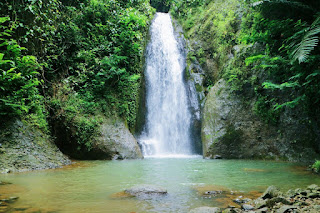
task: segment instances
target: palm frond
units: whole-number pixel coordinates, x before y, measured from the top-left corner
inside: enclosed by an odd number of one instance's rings
[[[312,24],[311,26],[304,29],[305,33],[301,41],[297,44],[292,44],[293,48],[293,50],[291,54],[292,59],[292,63],[293,62],[297,60],[301,63],[306,61],[311,52],[319,43],[319,37],[317,36],[320,32],[320,15]]]

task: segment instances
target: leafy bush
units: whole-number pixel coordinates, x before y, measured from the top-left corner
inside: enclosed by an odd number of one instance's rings
[[[54,95],[53,85],[66,80],[72,91],[78,93],[78,97],[89,105],[93,103],[100,104],[97,112],[108,114],[112,113],[120,116],[127,120],[130,127],[134,126],[137,105],[136,100],[139,88],[140,74],[142,70],[142,60],[146,36],[148,31],[148,27],[154,12],[148,0],[115,1],[107,0],[78,0],[74,1],[56,0],[31,1],[27,0],[21,0],[19,4],[12,2],[0,2],[0,13],[9,15],[0,19],[1,28],[0,67],[2,74],[0,81],[1,111],[2,116],[26,115],[38,111],[45,119],[45,100]]]
[[[20,46],[17,41],[12,38],[13,31],[17,28],[15,25],[9,27],[8,24],[10,17],[0,17],[0,27],[1,31],[0,36],[1,49],[0,58],[0,118],[4,120],[11,117],[27,115],[28,120],[33,124],[47,131],[47,124],[45,116],[44,101],[43,96],[39,94],[38,86],[42,83],[39,79],[40,71],[42,68],[38,62],[36,57],[31,55],[25,55],[26,49]]]
[[[318,173],[320,172],[320,161],[318,160],[316,160],[314,164],[311,166],[312,170]]]
[[[154,11],[146,0],[126,1],[118,1],[96,0],[89,2],[87,6],[83,7],[81,11],[69,6],[65,8],[66,12],[70,12],[70,16],[65,17],[65,21],[58,28],[61,44],[65,49],[58,59],[59,63],[68,64],[68,73],[67,78],[70,86],[77,92],[84,101],[100,103],[99,111],[106,114],[115,114],[124,118],[132,129],[134,126],[137,109],[137,102],[136,98],[139,90],[140,73],[143,71],[141,62],[143,55],[146,35],[151,18]],[[66,41],[70,41],[71,45],[67,46],[63,45]],[[57,78],[57,74],[47,76]]]

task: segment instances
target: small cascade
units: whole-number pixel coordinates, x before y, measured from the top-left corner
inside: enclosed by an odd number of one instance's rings
[[[150,29],[151,39],[146,52],[146,67],[145,71],[146,87],[146,106],[147,110],[145,127],[143,132],[140,137],[139,142],[142,147],[144,156],[182,156],[194,154],[191,138],[191,111],[190,113],[186,87],[183,75],[185,67],[185,57],[179,50],[178,42],[175,37],[170,15],[165,13],[157,13],[153,21]]]

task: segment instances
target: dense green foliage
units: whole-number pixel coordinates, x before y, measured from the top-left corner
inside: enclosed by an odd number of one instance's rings
[[[154,11],[147,0],[132,0],[128,1],[116,0],[43,0],[39,1],[27,0],[11,1],[7,0],[0,3],[0,26],[1,30],[0,39],[0,70],[1,74],[0,83],[0,103],[1,119],[16,117],[30,120],[36,125],[48,129],[47,121],[52,122],[61,122],[76,129],[75,137],[79,144],[84,143],[90,150],[90,141],[95,133],[95,129],[101,121],[101,116],[118,116],[123,118],[132,129],[134,127],[137,108],[139,87],[142,70],[142,59],[149,25],[153,15]],[[50,120],[46,119],[50,112]]]
[[[319,173],[320,171],[320,161],[316,160],[314,164],[311,166],[312,170],[316,172],[317,173]]]
[[[256,103],[253,110],[267,122],[276,123],[282,111],[287,108],[298,107],[305,110],[314,120],[308,122],[318,122],[316,116],[320,113],[319,100],[320,72],[319,68],[320,58],[319,37],[320,5],[314,0],[302,1],[258,1],[252,0],[243,2],[235,0],[221,1],[223,0],[209,1],[205,0],[181,1],[175,0],[171,6],[171,12],[182,24],[186,32],[186,36],[193,42],[192,49],[189,54],[189,60],[196,60],[206,69],[205,86],[209,86],[222,77],[228,81],[232,90],[238,93],[242,93],[246,96],[255,97]]]
[[[18,27],[14,24],[10,26],[8,22],[10,21],[10,17],[0,17],[0,27],[2,32],[0,34],[1,49],[0,58],[0,104],[0,118],[10,117],[11,116],[27,114],[31,118],[38,117],[37,125],[47,131],[47,126],[45,118],[45,112],[43,102],[44,97],[39,94],[38,86],[43,82],[39,77],[41,66],[38,62],[35,56],[25,54],[26,49],[20,46],[17,41],[12,36],[13,32]],[[32,122],[35,119],[31,119]]]
[[[206,70],[204,84],[208,89],[220,78],[226,79],[233,91],[255,100],[253,111],[268,123],[276,123],[284,110],[296,107],[305,111],[311,119],[308,123],[319,123],[320,103],[320,50],[319,45],[320,27],[319,0],[275,0],[267,1],[249,0],[245,1],[233,0],[151,0],[19,0],[15,1],[5,0],[0,2],[0,120],[16,117],[22,118],[47,131],[49,124],[61,123],[72,128],[76,132],[73,136],[78,143],[84,145],[89,149],[103,116],[118,116],[125,120],[129,128],[133,129],[135,124],[141,75],[143,67],[142,60],[149,25],[155,11],[150,4],[160,11],[170,10],[173,16],[180,21],[191,44],[191,50],[188,54],[188,62],[198,63]]]

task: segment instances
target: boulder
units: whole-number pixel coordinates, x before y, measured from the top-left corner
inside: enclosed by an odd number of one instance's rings
[[[281,193],[277,187],[273,186],[269,186],[266,191],[265,191],[261,197],[263,199],[270,199],[278,196],[282,194]]]
[[[200,207],[190,210],[189,213],[220,213],[221,211],[221,209],[217,207],[211,207],[203,206],[205,207]]]
[[[311,162],[318,156],[311,144],[317,145],[317,139],[312,139],[314,134],[306,125],[302,125],[302,121],[306,120],[307,115],[298,108],[288,110],[280,116],[277,126],[269,124],[263,120],[262,116],[257,115],[254,110],[259,103],[254,94],[246,94],[232,91],[231,87],[224,79],[220,79],[210,90],[208,94],[203,108],[202,119],[201,135],[203,146],[203,154],[204,158],[214,158],[219,155],[226,159],[267,159]],[[315,138],[319,137],[315,134]]]
[[[243,198],[243,196],[239,196],[239,197],[233,200],[233,202],[237,203],[238,204],[244,204],[249,202],[252,201],[250,198]]]
[[[229,208],[225,209],[221,212],[224,213],[239,213],[243,212],[241,209],[237,208]]]
[[[320,198],[320,193],[310,193],[306,196],[309,198],[313,198],[311,199],[316,198]]]
[[[66,154],[76,159],[87,160],[101,160],[124,159],[136,159],[143,158],[141,150],[136,140],[132,134],[127,127],[122,119],[116,117],[112,117],[108,118],[103,116],[98,117],[101,121],[101,122],[95,131],[97,132],[93,135],[88,142],[90,144],[89,148],[84,144],[78,144],[76,137],[78,129],[73,127],[74,123],[66,123],[63,119],[57,120],[52,121],[53,124],[54,134],[56,137],[55,141],[59,148]]]
[[[247,211],[253,210],[254,208],[254,207],[248,204],[244,204],[242,205],[242,209],[243,209]]]
[[[274,197],[270,199],[268,199],[266,203],[267,207],[271,207],[270,208],[277,204],[277,203],[281,203],[287,205],[291,205],[292,203],[286,199],[282,197]]]
[[[124,122],[119,119],[117,119],[113,121],[107,120],[102,124],[100,129],[101,133],[101,137],[99,139],[96,143],[95,149],[98,149],[107,153],[112,153],[112,159],[132,159],[143,158],[141,150],[136,140],[129,130],[125,125]]]
[[[320,189],[320,187],[318,185],[314,184],[310,185],[306,188],[309,190],[315,191],[319,191]]]
[[[262,208],[254,211],[256,212],[254,213],[267,213],[268,212],[268,208],[266,207]]]
[[[257,208],[258,209],[263,208],[267,206],[267,203],[268,199],[265,200],[261,198],[259,198],[253,201],[253,202],[255,206],[255,208]]]
[[[165,195],[167,194],[167,190],[161,187],[155,185],[143,184],[142,185],[138,185],[134,186],[131,188],[125,190],[124,192],[132,196],[138,197],[145,196],[150,196]]]
[[[291,189],[289,190],[285,193],[285,197],[286,196],[290,198],[292,198],[296,196],[297,195],[295,191],[296,190]]]
[[[276,212],[277,213],[285,213],[292,209],[297,209],[297,207],[295,206],[283,205],[285,206],[281,206]]]

